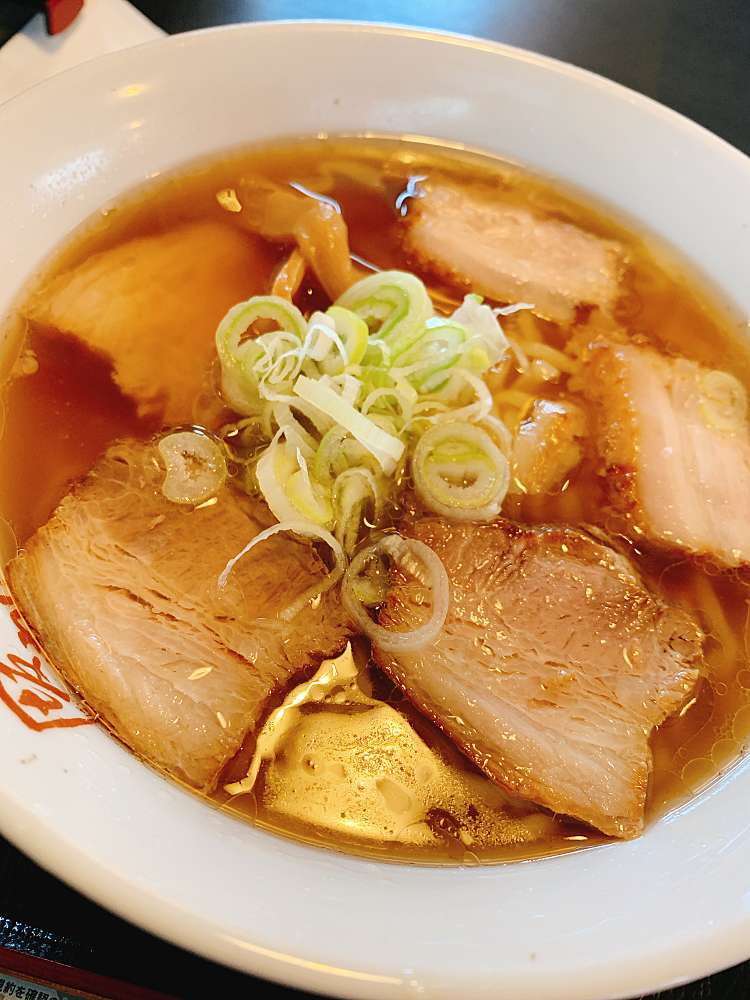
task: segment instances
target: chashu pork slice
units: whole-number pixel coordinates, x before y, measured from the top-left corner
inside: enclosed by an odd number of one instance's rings
[[[501,302],[525,301],[533,304],[538,315],[566,325],[574,321],[577,306],[594,305],[609,314],[619,293],[619,281],[624,249],[615,241],[603,239],[572,224],[543,215],[507,200],[502,193],[480,188],[470,189],[444,179],[432,179],[419,186],[419,196],[410,202],[405,241],[406,249],[427,269],[437,273],[451,282]]]
[[[329,594],[314,608],[308,604],[290,623],[279,621],[278,614],[327,571],[311,546],[280,535],[269,538],[236,564],[223,589],[216,583],[227,562],[271,520],[265,507],[224,486],[215,504],[194,509],[168,502],[159,490],[163,476],[151,445],[127,442],[112,446],[87,477],[61,503],[49,522],[39,529],[9,566],[9,581],[18,606],[58,668],[123,741],[135,751],[198,788],[210,789],[222,768],[256,726],[269,698],[303,671],[341,650],[350,631],[336,598]]]
[[[651,757],[648,739],[654,727],[679,708],[698,681],[703,635],[689,615],[657,600],[644,587],[625,558],[577,530],[551,527],[532,528],[501,520],[489,525],[459,524],[429,517],[412,523],[407,532],[432,548],[444,563],[452,589],[448,617],[436,640],[417,652],[392,654],[376,651],[377,662],[421,710],[431,717],[490,778],[513,792],[560,813],[576,817],[611,835],[630,838],[642,831]],[[399,630],[423,620],[417,586],[394,577],[380,621]]]
[[[260,290],[258,273],[269,270],[258,241],[226,224],[206,221],[184,224],[160,234],[134,238],[90,256],[75,267],[56,276],[29,301],[24,310],[28,318],[71,335],[112,362],[114,379],[122,391],[136,402],[140,416],[161,419],[166,426],[192,420],[193,406],[215,354],[214,334],[219,321],[231,306]]]
[[[591,348],[582,383],[596,413],[596,440],[612,508],[620,516],[622,529],[634,539],[705,557],[723,566],[734,567],[750,562],[750,430],[745,389],[736,378],[686,359],[666,357],[647,347],[600,341]]]

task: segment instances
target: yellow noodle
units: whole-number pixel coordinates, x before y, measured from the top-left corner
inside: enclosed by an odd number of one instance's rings
[[[521,415],[524,411],[514,407],[500,407],[499,412],[500,418],[509,430],[514,437],[521,422]]]
[[[485,380],[490,391],[494,395],[507,386],[511,373],[510,365],[506,362],[503,362],[495,368],[490,370],[485,376]]]
[[[733,665],[738,654],[738,645],[732,626],[727,617],[714,587],[703,573],[696,573],[692,585],[697,604],[705,618],[707,627],[712,635],[716,637],[721,644],[726,662]]]
[[[496,403],[500,405],[506,404],[513,407],[524,408],[529,405],[533,398],[531,393],[516,390],[512,389],[504,389],[495,394],[494,398]]]
[[[429,296],[436,309],[445,314],[451,313],[460,306],[461,300],[455,298],[440,290],[428,286],[427,290]]]
[[[520,398],[520,394],[527,396],[531,395],[535,396],[538,395],[545,382],[537,376],[530,374],[525,374],[521,376],[508,381],[503,391],[507,394],[511,392],[516,394],[516,398]]]
[[[536,320],[530,312],[525,310],[514,314],[514,328],[521,340],[538,340],[540,337],[540,331]]]
[[[540,359],[547,362],[561,371],[569,374],[573,374],[579,370],[579,365],[575,360],[559,350],[542,342],[532,342],[524,345],[525,353],[530,357]]]
[[[511,349],[517,361],[517,370],[520,372],[526,372],[530,366],[530,362],[526,352],[517,341],[512,338],[508,338]]]
[[[544,386],[557,381],[560,374],[557,370],[550,370],[550,366],[546,362],[536,359],[528,371],[509,384],[508,388],[517,391],[528,391],[536,393]]]

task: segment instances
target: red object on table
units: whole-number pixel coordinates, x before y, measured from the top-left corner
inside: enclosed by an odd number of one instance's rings
[[[12,996],[29,998],[33,996],[50,1000],[62,994],[72,1000],[159,1000],[178,1000],[177,997],[154,991],[36,956],[0,946],[0,980],[3,984],[2,993],[4,998]],[[30,984],[31,988],[15,986],[18,981]],[[42,985],[46,989],[38,990],[34,987]],[[12,982],[14,987],[8,990]]]
[[[46,0],[45,7],[45,13],[47,30],[50,35],[58,34],[68,28],[80,12],[83,6],[84,0]]]

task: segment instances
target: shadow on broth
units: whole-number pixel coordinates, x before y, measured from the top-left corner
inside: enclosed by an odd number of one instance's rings
[[[103,209],[29,286],[10,321],[22,344],[4,390],[5,426],[0,446],[1,510],[11,539],[6,575],[17,605],[51,661],[113,734],[144,760],[213,802],[269,830],[353,853],[417,863],[474,863],[530,858],[640,834],[649,821],[688,798],[741,754],[750,722],[746,566],[750,558],[750,435],[747,424],[748,357],[732,322],[686,269],[579,195],[490,157],[408,141],[337,138],[290,141],[233,153],[176,172]]]

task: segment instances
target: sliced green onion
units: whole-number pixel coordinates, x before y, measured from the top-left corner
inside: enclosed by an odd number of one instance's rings
[[[292,519],[278,523],[256,535],[236,556],[229,560],[218,579],[218,586],[223,589],[226,585],[229,576],[237,563],[259,544],[278,533],[287,532],[311,539],[322,541],[331,548],[335,562],[333,569],[327,574],[319,584],[313,584],[286,608],[279,616],[282,620],[289,621],[306,605],[320,597],[334,586],[343,575],[346,560],[342,548],[334,536],[324,529],[299,519]]]
[[[315,438],[302,424],[294,414],[291,407],[285,403],[275,403],[272,409],[274,421],[283,434],[286,440],[296,448],[299,448],[306,457],[311,457],[316,451],[318,446]]]
[[[367,348],[362,360],[363,366],[370,366],[387,370],[391,364],[393,352],[389,346],[382,340],[376,337],[370,337],[368,343]]]
[[[352,285],[337,301],[336,305],[349,309],[365,321],[373,335],[387,344],[394,358],[405,351],[422,336],[425,325],[433,314],[432,304],[423,283],[414,275],[399,271],[383,271],[368,276]]]
[[[222,391],[227,401],[234,409],[243,414],[256,412],[259,405],[259,373],[254,370],[256,365],[264,362],[264,344],[258,342],[259,338],[245,337],[250,326],[258,320],[266,320],[276,323],[280,330],[292,335],[295,340],[302,342],[306,334],[307,324],[301,312],[287,300],[274,296],[257,296],[238,304],[229,310],[220,323],[216,333],[216,344],[222,372]]]
[[[487,432],[502,453],[509,458],[513,447],[513,436],[511,432],[504,422],[497,417],[490,414],[482,419],[479,425]]]
[[[709,428],[730,433],[744,427],[747,416],[748,403],[746,390],[736,377],[719,370],[712,370],[701,374],[699,381],[700,390],[699,409],[704,422]]]
[[[466,344],[460,363],[470,371],[476,374],[484,374],[492,365],[489,355],[486,349],[482,344],[477,342],[477,338],[471,338]]]
[[[492,310],[495,315],[500,316],[509,316],[522,311],[532,311],[536,308],[534,304],[524,302],[520,302],[501,307],[497,307]]]
[[[273,440],[256,464],[256,476],[259,488],[271,511],[279,521],[304,519],[318,526],[329,526],[333,516],[332,506],[324,490],[311,482],[306,462],[302,453],[287,441]]]
[[[407,377],[420,393],[433,393],[448,381],[449,370],[455,366],[463,355],[467,338],[467,333],[464,327],[453,321],[436,317],[428,322],[424,334],[400,360],[401,365],[413,365],[416,370]]]
[[[347,469],[338,476],[332,488],[336,526],[335,533],[345,552],[350,553],[354,551],[358,542],[368,501],[372,500],[374,521],[378,522],[380,513],[380,489],[376,478],[370,470],[361,467]]]
[[[320,383],[333,389],[346,402],[353,406],[356,406],[362,391],[362,384],[360,380],[348,373],[344,373],[337,376],[329,376],[325,375],[320,378]]]
[[[373,455],[342,426],[334,425],[322,438],[312,462],[312,473],[316,480],[325,486],[332,487],[335,480],[350,467],[367,467],[374,473],[380,473],[380,467]]]
[[[309,474],[305,468],[301,468],[291,475],[286,485],[286,493],[299,514],[311,522],[323,526],[330,527],[333,521],[333,507],[326,493],[310,480]]]
[[[351,310],[335,305],[329,308],[326,314],[334,323],[335,331],[343,345],[344,356],[341,368],[333,364],[331,358],[324,358],[321,364],[322,370],[327,374],[337,374],[346,367],[360,364],[367,350],[369,333],[367,325],[358,315]]]
[[[269,445],[256,464],[255,473],[259,489],[274,516],[280,521],[299,520],[302,515],[286,493],[286,485],[289,479],[298,468],[294,449],[286,442],[276,439]]]
[[[430,414],[431,408],[435,407],[435,413],[428,418],[433,422],[445,420],[463,420],[480,421],[488,416],[492,410],[493,398],[484,380],[461,368],[455,368],[445,386],[419,404],[414,410],[424,414]],[[467,386],[477,396],[474,402],[461,405],[462,399],[465,399],[465,390]],[[442,408],[435,406],[435,403],[448,405]]]
[[[351,577],[352,596],[363,605],[369,608],[375,608],[379,605],[384,604],[388,597],[389,583],[389,570],[385,558],[375,552],[362,568],[359,575]]]
[[[293,411],[299,412],[316,432],[322,436],[330,429],[334,426],[334,422],[316,407],[306,402],[298,396],[294,396],[289,404]]]
[[[424,433],[417,443],[412,462],[412,468],[416,492],[423,503],[434,512],[454,519],[484,521],[491,520],[498,514],[508,489],[510,473],[508,460],[494,443],[487,432],[475,425],[463,422],[445,422],[437,425]]]
[[[425,544],[413,539],[406,539],[397,534],[387,534],[374,544],[363,549],[354,556],[346,572],[342,586],[342,604],[367,637],[382,651],[394,653],[412,652],[422,648],[434,639],[442,628],[448,613],[450,597],[449,581],[443,564],[434,551]],[[379,559],[386,556],[410,577],[414,578],[429,589],[432,601],[431,613],[427,621],[415,629],[403,632],[392,631],[374,622],[365,609],[360,598],[362,591],[359,581],[373,559]]]
[[[317,311],[310,315],[305,342],[308,346],[306,352],[310,359],[320,364],[321,361],[331,353],[334,345],[337,349],[339,358],[344,366],[346,362],[346,352],[343,342],[336,331],[334,322],[327,314]]]
[[[394,413],[394,405],[399,410],[405,424],[411,420],[414,406],[418,398],[416,390],[404,380],[400,379],[393,386],[373,389],[366,397],[361,404],[361,410],[363,414],[368,415],[373,411],[384,410],[390,413]]]
[[[358,410],[344,400],[331,388],[305,376],[299,376],[294,387],[295,393],[348,431],[369,451],[373,454],[386,474],[391,474],[395,469],[405,449],[404,444],[395,436],[383,430]]]
[[[162,493],[170,502],[195,505],[202,503],[218,494],[227,479],[227,465],[224,450],[213,438],[206,434],[192,431],[178,431],[162,437],[157,447],[166,468],[166,473],[162,486]]]
[[[358,376],[362,383],[372,388],[385,388],[390,387],[394,384],[392,370],[390,367],[379,365],[361,365],[358,369]]]
[[[425,504],[452,517],[488,518],[498,512],[506,486],[509,431],[491,415],[493,399],[481,375],[509,352],[508,343],[495,315],[478,295],[468,295],[451,317],[436,316],[424,284],[415,276],[398,270],[375,273],[355,283],[325,312],[313,312],[308,321],[287,299],[259,295],[231,309],[218,327],[216,340],[222,371],[222,390],[228,403],[251,420],[256,434],[238,451],[246,491],[263,497],[279,521],[303,521],[323,529],[331,527],[349,552],[355,548],[369,512],[376,523],[391,491],[396,489],[412,448],[415,479]],[[255,321],[265,324],[266,332],[252,336]],[[457,420],[470,429],[456,438]]]
[[[451,320],[465,328],[480,341],[488,359],[490,365],[495,365],[505,356],[510,346],[494,312],[489,306],[483,304],[480,297],[472,294],[465,296],[464,301],[452,314]]]

